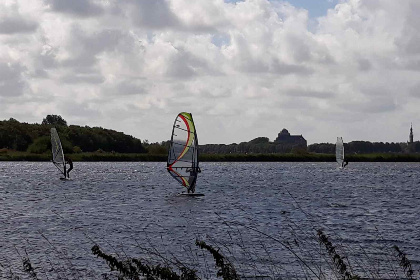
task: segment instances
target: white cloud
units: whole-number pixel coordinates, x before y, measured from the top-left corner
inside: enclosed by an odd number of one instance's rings
[[[333,141],[339,134],[347,140],[405,141],[409,122],[420,123],[417,110],[419,104],[420,45],[420,5],[417,0],[397,1],[375,0],[343,0],[315,23],[309,19],[308,12],[283,1],[251,0],[228,3],[222,0],[196,0],[120,1],[8,0],[0,3],[0,97],[2,101],[0,118],[7,119],[11,117],[30,122],[40,122],[46,114],[60,114],[70,123],[108,127],[151,141],[162,141],[168,138],[174,116],[181,111],[193,112],[202,143],[226,143],[246,141],[262,135],[273,138],[284,126],[293,133],[305,135],[309,143]]]

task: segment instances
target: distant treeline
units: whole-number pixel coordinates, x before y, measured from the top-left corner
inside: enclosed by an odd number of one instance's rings
[[[39,124],[34,124],[22,123],[12,118],[4,121],[0,121],[0,149],[8,149],[18,151],[24,151],[35,154],[42,154],[47,153],[51,150],[50,135],[50,131],[51,127],[55,127],[59,134],[62,143],[63,149],[66,154],[76,153],[101,151],[121,153],[146,153],[146,150],[139,139],[133,137],[120,132],[99,127],[78,126],[72,125],[68,126],[66,121],[60,116],[54,115],[49,115]]]
[[[270,142],[267,137],[259,137],[247,142],[235,143],[226,145],[224,144],[214,144],[200,145],[199,147],[200,153],[209,154],[238,154],[261,153],[267,154],[272,153],[299,153],[306,152],[306,146],[290,144],[288,143],[281,143]]]
[[[300,145],[286,144],[282,143],[270,142],[268,138],[264,137],[260,137],[247,142],[235,143],[227,145],[223,144],[214,144],[200,145],[200,153],[209,154],[248,154],[255,153],[260,154],[283,153],[290,153],[301,154],[306,152],[328,154],[335,154],[335,143],[328,143],[312,144],[307,147]],[[344,143],[346,154],[361,154],[384,153],[407,153],[420,152],[420,142],[415,142],[411,145],[404,143],[387,143],[379,142],[357,141],[353,141],[345,144]]]
[[[411,146],[407,143],[391,143],[360,141],[353,141],[348,143],[344,143],[344,146],[346,154],[359,154],[382,153],[407,153],[420,152],[420,142],[418,141],[414,142]],[[317,144],[312,144],[308,146],[308,152],[318,153],[335,154],[335,144],[327,143],[321,143]]]
[[[158,143],[149,143],[146,139],[142,144],[141,140],[117,131],[96,127],[69,125],[60,115],[49,115],[39,124],[22,123],[12,118],[4,121],[0,121],[0,149],[22,152],[27,152],[31,154],[48,154],[51,148],[50,139],[50,127],[56,127],[61,139],[65,154],[95,153],[128,153],[156,155],[167,155],[169,144],[168,140]],[[289,143],[282,143],[270,142],[267,137],[259,137],[247,142],[228,144],[213,144],[199,145],[200,155],[206,155],[202,159],[212,158],[212,155],[232,155],[228,156],[213,157],[214,161],[223,160],[240,159],[241,155],[258,154],[260,159],[269,159],[260,155],[279,154],[288,154],[287,159],[291,154],[300,155],[299,159],[304,158],[306,153],[311,153],[310,160],[314,159],[314,154],[321,154],[330,155],[335,154],[335,143],[326,143],[312,144],[308,146],[296,145]],[[411,145],[406,143],[391,143],[360,141],[354,141],[344,144],[346,155],[367,154],[385,154],[416,153],[420,152],[420,142],[415,142]],[[87,160],[97,157],[91,155],[81,160]],[[98,158],[110,157],[102,154]],[[128,157],[129,160],[134,160],[136,157]],[[269,160],[278,160],[271,156]],[[127,157],[121,155],[121,159]],[[253,160],[251,157],[246,160]]]

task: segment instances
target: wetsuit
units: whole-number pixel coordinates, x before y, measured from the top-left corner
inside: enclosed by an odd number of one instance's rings
[[[192,182],[188,182],[190,183],[190,187],[188,189],[188,193],[194,193],[195,191],[195,187],[197,175],[197,173],[200,173],[201,171],[202,170],[198,167],[196,168],[192,168],[192,170],[190,170],[190,178],[193,178],[193,180]]]
[[[69,174],[70,172],[73,168],[73,163],[71,159],[70,158],[66,158],[66,163],[69,164],[69,169],[67,171],[67,178],[69,178]]]

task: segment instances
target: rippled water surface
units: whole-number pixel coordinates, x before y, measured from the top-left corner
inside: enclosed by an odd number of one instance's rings
[[[202,163],[196,192],[205,193],[204,197],[181,197],[176,195],[184,190],[166,171],[164,163],[75,163],[71,181],[60,181],[57,169],[50,163],[0,162],[0,251],[1,279],[12,274],[20,275],[23,257],[27,255],[37,269],[40,279],[56,279],[102,279],[100,274],[110,272],[104,261],[95,257],[90,250],[95,243],[108,253],[117,253],[121,257],[147,257],[146,248],[152,248],[163,255],[182,260],[187,264],[199,267],[200,277],[215,279],[212,260],[207,258],[207,254],[194,245],[196,238],[218,247],[230,258],[242,276],[267,276],[287,279],[316,278],[317,269],[328,274],[328,257],[316,239],[316,230],[321,229],[328,235],[343,255],[353,261],[355,272],[370,277],[377,275],[394,276],[389,270],[399,270],[398,263],[393,263],[391,246],[396,245],[406,253],[417,274],[420,261],[420,167],[418,163],[351,163],[345,170],[339,170],[334,163]]]

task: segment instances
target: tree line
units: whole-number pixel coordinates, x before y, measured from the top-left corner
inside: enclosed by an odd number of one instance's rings
[[[346,154],[358,154],[381,153],[415,153],[420,152],[420,143],[418,140],[412,144],[406,143],[373,142],[365,141],[351,141],[353,142],[344,143],[344,147]],[[316,143],[308,146],[308,151],[311,152],[316,153],[335,154],[335,144],[329,143]]]
[[[213,154],[217,155],[230,154],[280,154],[284,153],[303,154],[307,153],[330,154],[335,154],[335,143],[317,143],[306,146],[299,144],[282,143],[270,142],[268,137],[259,137],[247,142],[227,144],[208,144],[199,146],[199,150],[200,154]],[[413,144],[403,143],[374,142],[364,141],[351,141],[353,142],[344,143],[345,150],[347,155],[351,154],[396,153],[415,153],[420,152],[420,142],[414,142]],[[166,141],[159,143],[153,143],[149,144],[146,140],[145,145],[149,152],[149,153],[160,154],[166,154],[170,143]]]
[[[50,137],[50,130],[53,126],[57,129],[65,153],[95,152],[100,151],[124,153],[145,153],[147,152],[140,140],[132,136],[112,130],[99,127],[94,127],[71,125],[69,126],[65,120],[59,115],[49,115],[39,124],[22,123],[12,118],[8,120],[0,121],[0,149],[8,149],[40,154],[49,152],[51,148]]]
[[[48,115],[43,119],[41,124],[31,124],[18,121],[12,118],[0,122],[0,149],[8,149],[18,151],[24,151],[37,154],[47,153],[51,150],[50,137],[50,128],[55,126],[60,136],[65,153],[95,152],[99,151],[122,153],[146,153],[157,155],[167,154],[169,146],[169,141],[150,143],[146,140],[142,141],[132,136],[112,130],[99,127],[69,125],[60,115]],[[227,144],[208,144],[199,146],[200,154],[275,154],[286,153],[303,154],[308,153],[335,154],[335,143],[318,143],[307,146],[283,143],[270,142],[268,137],[259,137],[247,142]],[[346,154],[395,153],[420,153],[420,142],[409,143],[391,143],[359,141],[344,143]]]
[[[224,144],[214,144],[200,145],[200,153],[211,154],[247,154],[258,153],[262,154],[281,153],[291,153],[300,154],[309,152],[312,153],[335,154],[335,143],[317,143],[306,146],[293,144],[270,142],[268,138],[264,137],[259,137],[247,142],[235,143],[226,145]],[[360,154],[383,153],[415,153],[420,152],[420,142],[414,142],[413,144],[403,143],[398,143],[359,141],[351,141],[353,142],[344,143],[346,154]]]

